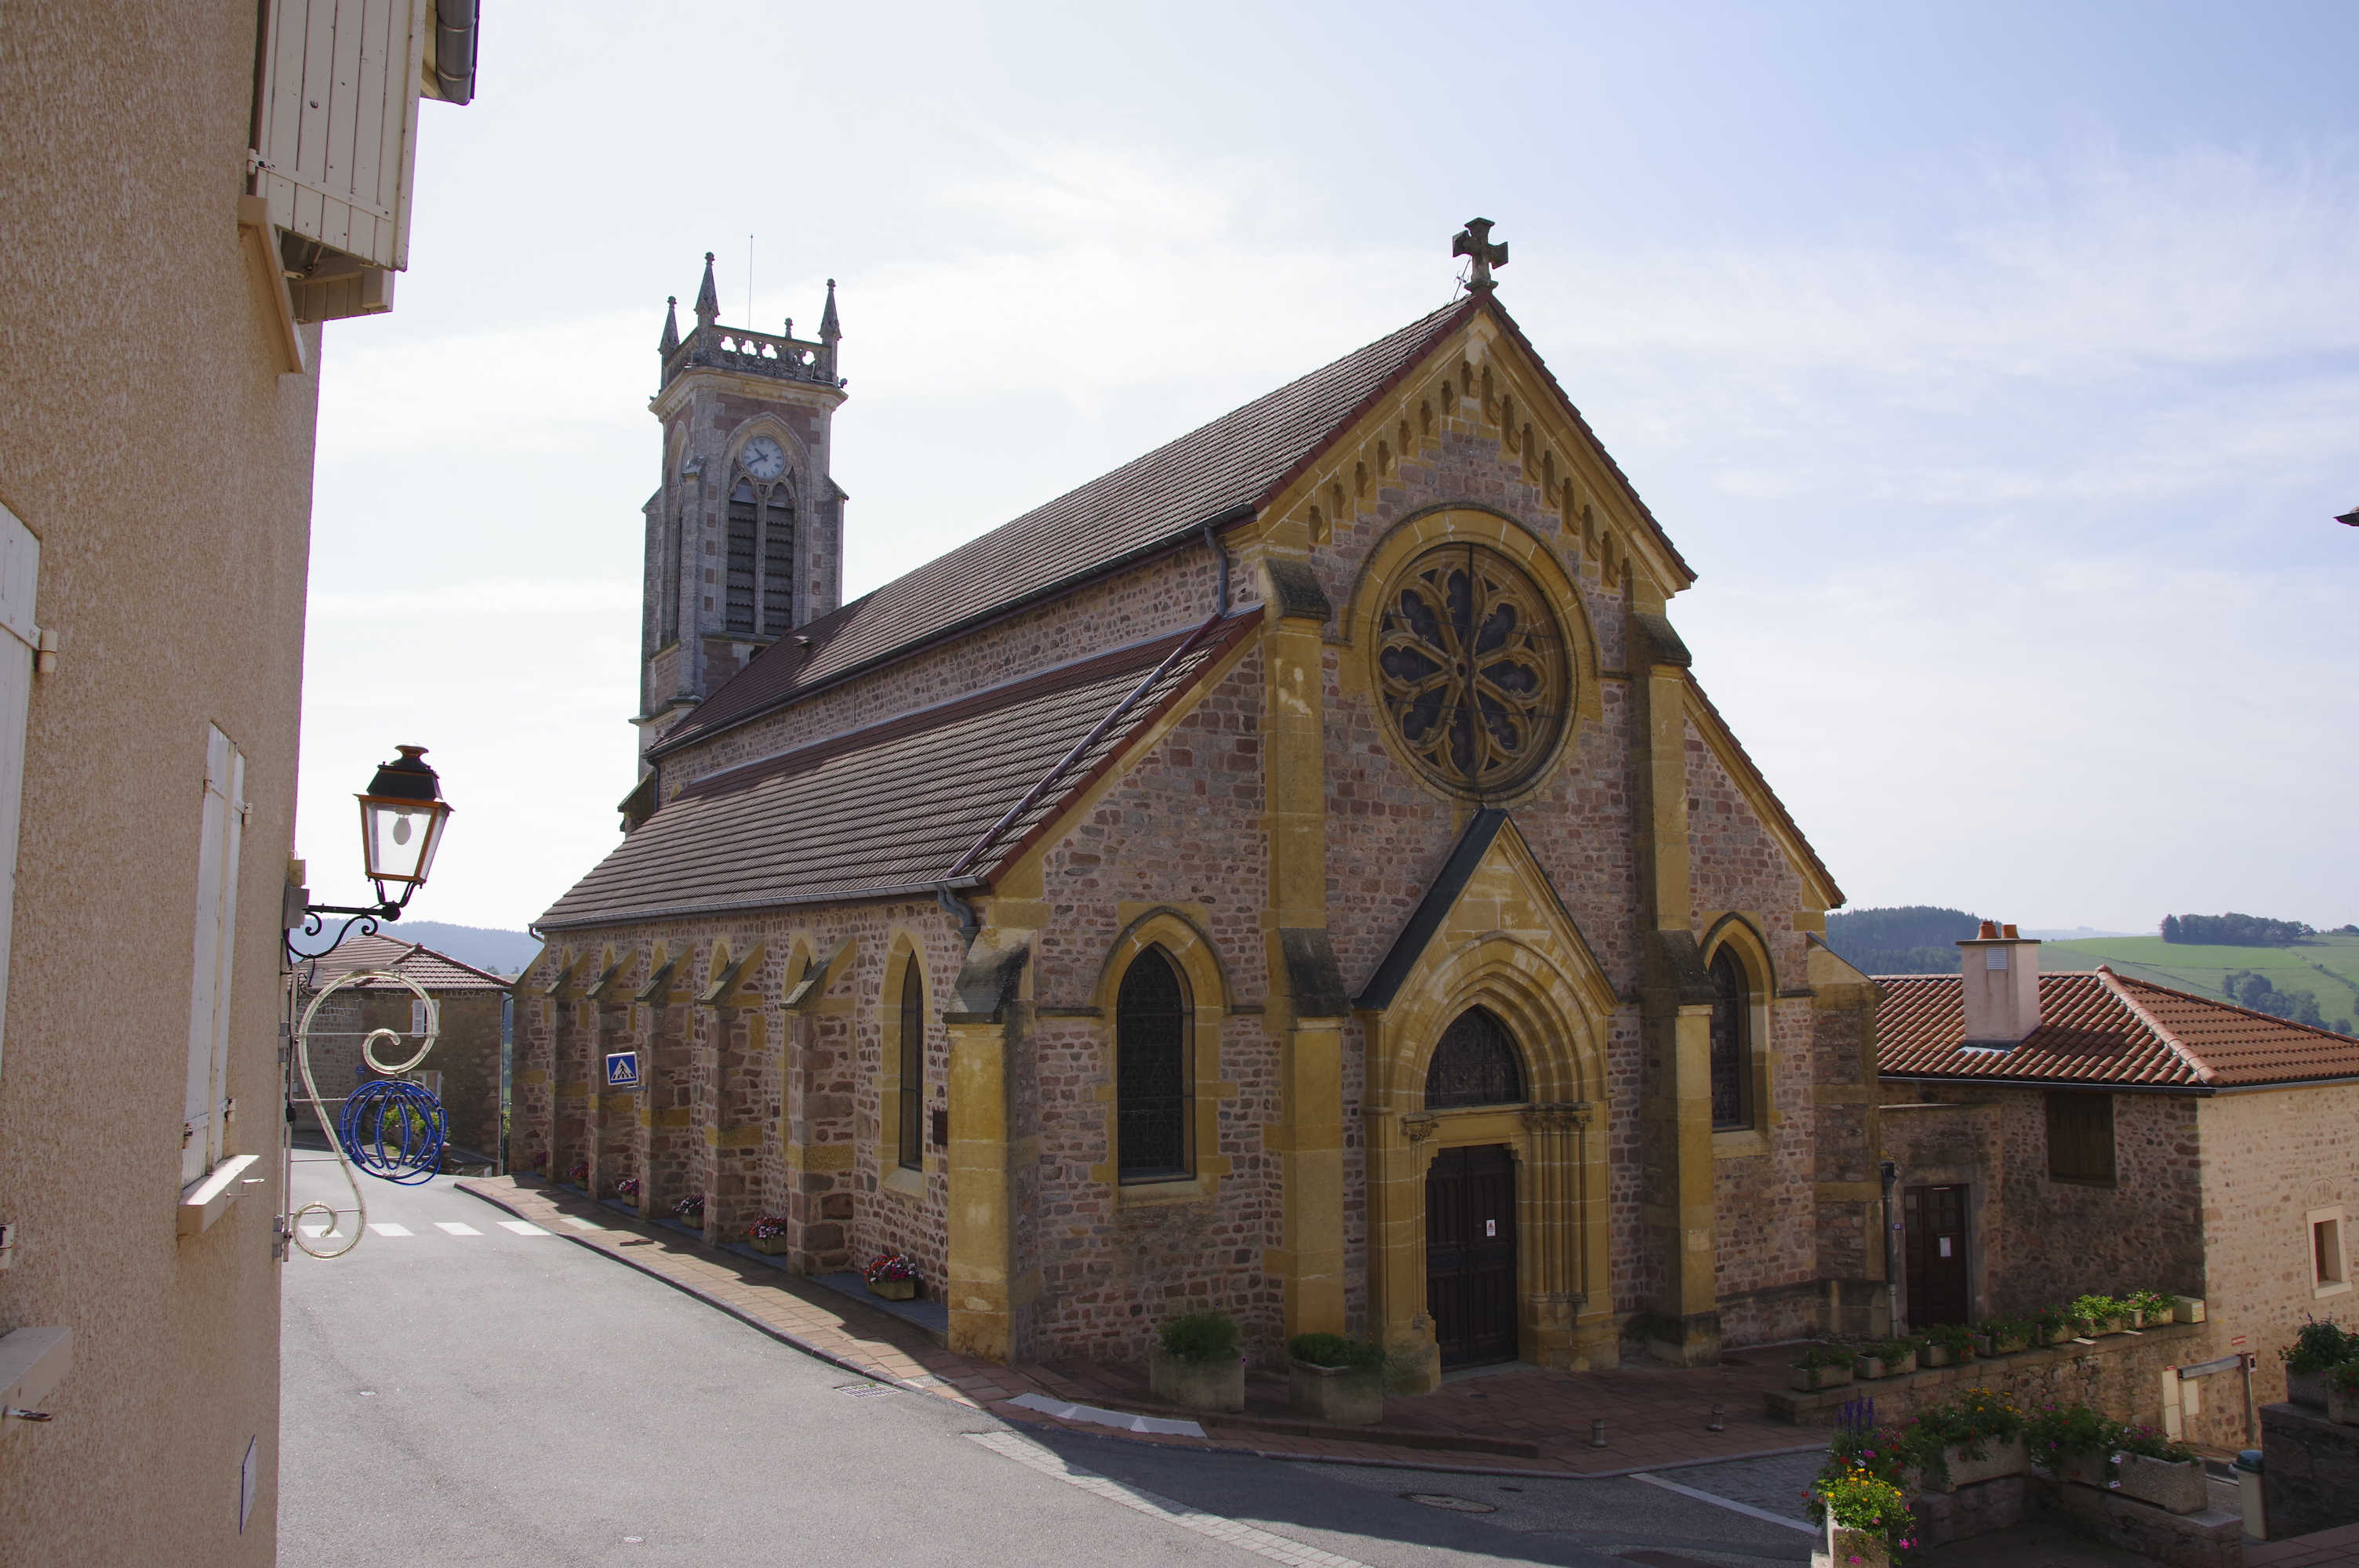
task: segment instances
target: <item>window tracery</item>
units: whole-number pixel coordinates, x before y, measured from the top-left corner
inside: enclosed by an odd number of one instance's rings
[[[770,482],[764,482],[741,470],[731,491],[726,511],[725,631],[775,637],[790,631],[794,623],[793,592],[796,514],[791,471]]]
[[[1426,1109],[1521,1103],[1527,1097],[1521,1054],[1506,1027],[1489,1011],[1476,1006],[1461,1014],[1444,1033],[1434,1052],[1427,1072],[1424,1104]]]
[[[1495,551],[1478,545],[1451,543],[1413,560],[1387,593],[1379,623],[1376,660],[1381,705],[1393,736],[1422,772],[1443,787],[1477,796],[1503,792],[1525,781],[1552,754],[1571,702],[1571,676],[1560,626],[1544,593],[1530,578]]]

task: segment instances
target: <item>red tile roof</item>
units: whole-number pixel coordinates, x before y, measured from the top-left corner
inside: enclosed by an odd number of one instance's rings
[[[304,978],[306,989],[316,990],[340,976],[358,970],[387,970],[408,977],[430,991],[506,989],[512,982],[424,946],[381,934],[351,935],[330,953],[302,960],[297,972]],[[361,981],[356,989],[374,990],[407,990],[394,980]]]
[[[548,929],[930,891],[946,881],[972,881],[994,871],[1166,710],[1260,621],[1255,611],[1235,616],[1190,645],[1191,633],[1122,648],[699,780],[661,806],[537,922]],[[1166,659],[1173,660],[1143,697],[1092,741],[1093,734]]]
[[[796,629],[796,637],[772,645],[708,698],[654,751],[661,755],[788,702],[822,685],[956,629],[1046,596],[1122,563],[1188,543],[1208,521],[1266,501],[1437,341],[1472,317],[1481,302],[1471,297],[1453,303],[1124,465],[910,571],[835,611]]]
[[[2093,972],[2043,973],[2039,978],[2042,1025],[2007,1051],[1964,1047],[1962,978],[1957,975],[1875,977],[1886,994],[1878,1016],[1879,1071],[1884,1076],[2220,1087],[2359,1076],[2359,1041],[2100,968]]]

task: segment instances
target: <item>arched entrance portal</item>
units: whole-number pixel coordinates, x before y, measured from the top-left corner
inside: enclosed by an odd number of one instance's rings
[[[1483,1143],[1440,1148],[1426,1173],[1426,1296],[1440,1363],[1445,1368],[1515,1359],[1519,1352],[1516,1160],[1506,1143]],[[1525,1102],[1527,1076],[1511,1033],[1489,1011],[1476,1006],[1462,1013],[1438,1044],[1427,1073],[1425,1102],[1428,1112],[1515,1106]]]

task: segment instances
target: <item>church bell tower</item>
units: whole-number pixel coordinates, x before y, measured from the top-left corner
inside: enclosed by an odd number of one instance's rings
[[[662,427],[663,474],[647,504],[639,730],[642,752],[771,643],[839,607],[844,495],[830,476],[832,416],[845,395],[838,369],[839,322],[832,278],[816,341],[797,340],[790,318],[780,335],[721,326],[712,254],[707,252],[692,330],[683,337],[670,298],[659,343],[660,382],[649,406]]]

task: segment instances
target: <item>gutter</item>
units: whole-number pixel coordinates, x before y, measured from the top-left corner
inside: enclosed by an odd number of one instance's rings
[[[2102,1091],[2111,1093],[2164,1095],[2202,1098],[2304,1088],[2359,1085],[2359,1074],[2224,1086],[2213,1084],[2159,1085],[2039,1078],[2007,1078],[1878,1074],[1878,1083],[2053,1090]]]
[[[1142,547],[1071,576],[1056,580],[1016,600],[1001,602],[926,634],[917,642],[888,649],[807,687],[801,687],[730,719],[712,730],[668,738],[644,753],[650,762],[720,735],[948,641],[979,631],[1082,587],[1189,546],[1196,535],[1226,528],[1258,515],[1256,503],[1244,501]]]

